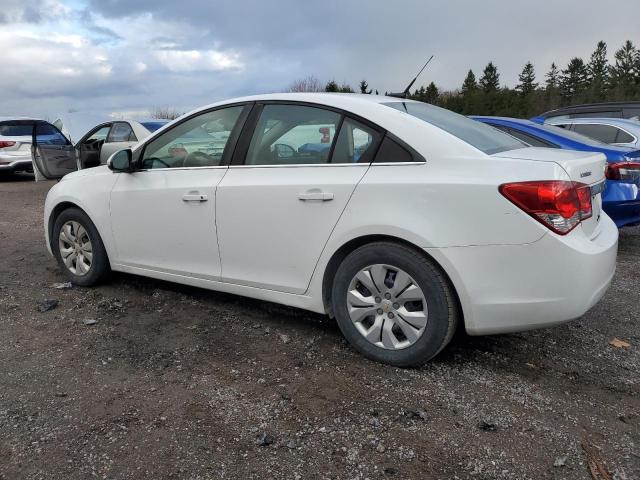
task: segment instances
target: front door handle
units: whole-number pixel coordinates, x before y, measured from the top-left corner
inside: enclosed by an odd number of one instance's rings
[[[330,192],[324,192],[319,190],[313,189],[315,190],[309,190],[298,195],[299,200],[304,201],[330,201],[334,199],[334,194]]]
[[[201,194],[197,192],[190,192],[182,196],[182,200],[186,202],[204,202],[208,201],[208,196],[205,194]]]

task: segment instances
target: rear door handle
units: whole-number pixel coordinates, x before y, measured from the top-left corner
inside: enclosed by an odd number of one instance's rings
[[[304,201],[330,201],[334,199],[334,194],[330,192],[325,192],[318,190],[309,190],[298,195],[299,200]]]
[[[192,192],[185,194],[182,196],[182,200],[186,202],[204,202],[208,201],[208,197],[206,194],[202,194],[195,192],[196,193]]]

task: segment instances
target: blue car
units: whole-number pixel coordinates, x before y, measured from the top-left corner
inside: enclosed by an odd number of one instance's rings
[[[633,148],[609,145],[565,129],[551,125],[535,123],[529,120],[499,117],[473,116],[472,119],[488,124],[505,132],[535,147],[558,148],[572,150],[603,153],[606,157],[608,164],[606,175],[607,179],[602,196],[604,210],[614,221],[618,227],[640,224],[640,151]]]

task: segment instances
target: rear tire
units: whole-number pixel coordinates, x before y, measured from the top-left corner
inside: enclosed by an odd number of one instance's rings
[[[109,260],[103,243],[95,226],[86,213],[77,208],[69,208],[60,213],[55,221],[51,239],[51,247],[58,262],[71,282],[80,286],[92,286],[104,280],[110,272]]]
[[[409,247],[391,242],[376,242],[360,247],[348,255],[339,266],[333,281],[331,299],[333,311],[341,331],[354,348],[370,359],[400,367],[418,366],[427,362],[439,353],[450,341],[454,334],[459,318],[459,308],[454,292],[443,272],[430,259]]]

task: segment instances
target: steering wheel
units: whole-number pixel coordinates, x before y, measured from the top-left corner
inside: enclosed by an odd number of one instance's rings
[[[296,153],[295,149],[289,145],[285,144],[274,144],[274,156],[280,159],[285,158],[289,158],[293,157]]]
[[[213,166],[214,166],[214,158],[210,155],[200,151],[195,151],[186,156],[183,162],[183,167]]]

